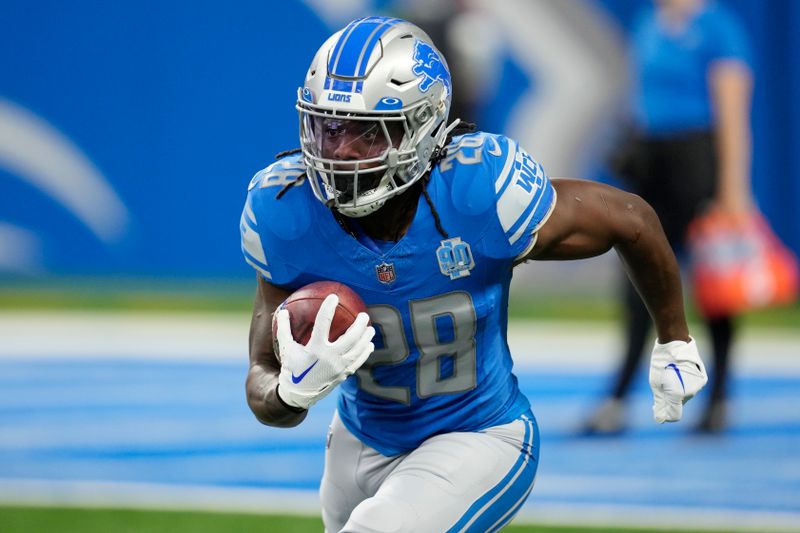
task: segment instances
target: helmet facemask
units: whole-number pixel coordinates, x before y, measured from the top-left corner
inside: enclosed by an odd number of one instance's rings
[[[301,101],[298,105],[300,116],[300,139],[312,187],[318,198],[329,206],[350,217],[364,216],[382,207],[387,199],[404,191],[428,169],[422,167],[418,151],[419,137],[429,134],[435,118],[426,101],[410,109],[393,113],[367,114],[314,109],[312,105]]]

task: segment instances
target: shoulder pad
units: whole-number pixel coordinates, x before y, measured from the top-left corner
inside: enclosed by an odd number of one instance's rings
[[[470,216],[478,216],[490,209],[495,204],[494,182],[503,167],[506,157],[509,143],[505,137],[479,132],[475,132],[454,138],[447,148],[447,155],[439,164],[440,171],[451,175],[451,199],[454,206],[461,213]]]
[[[264,188],[274,186],[283,186],[296,180],[305,174],[305,168],[304,163],[300,154],[293,154],[274,162],[264,169],[256,173],[249,183],[248,190],[252,190],[257,186]]]
[[[255,174],[249,185],[248,204],[255,217],[260,232],[266,230],[283,240],[294,240],[305,234],[310,226],[309,209],[308,200],[315,201],[305,178],[305,168],[301,155],[296,154],[277,161]],[[278,199],[277,194],[290,184],[294,184]]]

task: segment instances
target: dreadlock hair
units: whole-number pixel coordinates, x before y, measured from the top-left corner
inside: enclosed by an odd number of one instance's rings
[[[299,153],[303,150],[302,149],[298,147],[299,148],[288,149],[290,150],[285,150],[280,152],[275,155],[275,159],[279,159],[286,156],[296,154],[294,153]]]
[[[278,200],[292,187],[301,183],[305,177],[304,173],[293,180],[285,184],[279,191],[276,195],[276,200]],[[286,156],[295,154],[299,153],[303,150],[300,147],[286,150],[280,152],[275,155],[275,160],[280,159]]]
[[[449,235],[443,227],[440,217],[433,203],[427,190],[427,185],[430,179],[431,173],[438,163],[447,157],[447,146],[451,143],[454,136],[470,133],[476,131],[476,124],[464,121],[459,121],[450,133],[449,132],[441,149],[437,149],[432,156],[430,162],[430,168],[422,179],[422,193],[430,209],[433,216],[435,225],[437,230],[444,239],[448,239]]]
[[[427,185],[430,179],[431,173],[438,163],[444,159],[448,154],[447,146],[452,142],[453,137],[476,131],[477,128],[475,123],[468,122],[459,120],[455,127],[450,131],[445,139],[442,148],[437,148],[434,152],[430,160],[430,167],[422,179],[422,193],[430,209],[433,216],[435,225],[437,230],[444,239],[448,239],[449,235],[443,227],[440,217],[427,190]],[[276,195],[276,199],[280,199],[290,188],[301,183],[306,175],[302,175],[294,180],[285,184]],[[280,152],[274,156],[277,159],[290,155],[301,152],[301,147]]]

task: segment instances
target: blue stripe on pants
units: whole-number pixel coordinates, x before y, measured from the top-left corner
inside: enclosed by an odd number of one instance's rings
[[[501,481],[488,491],[472,505],[462,517],[448,532],[485,532],[499,521],[504,519],[505,514],[516,507],[524,500],[535,477],[538,464],[532,452],[539,447],[539,437],[538,430],[532,417],[523,416],[523,421],[525,425],[525,435],[518,459]]]
[[[526,494],[523,495],[518,504],[507,513],[507,515],[500,519],[496,526],[491,529],[488,533],[495,533],[499,531],[513,519],[524,504],[529,494],[533,487],[531,486]]]

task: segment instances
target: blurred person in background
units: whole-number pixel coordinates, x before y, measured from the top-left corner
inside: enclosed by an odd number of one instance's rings
[[[655,208],[669,241],[679,259],[686,249],[687,229],[691,221],[705,209],[714,209],[736,218],[746,217],[753,207],[750,185],[751,151],[750,113],[753,78],[746,35],[736,18],[720,2],[701,0],[658,0],[640,16],[633,30],[631,51],[634,80],[634,132],[613,162],[615,170],[631,191],[641,196]],[[648,312],[633,286],[626,279],[624,293],[626,349],[610,396],[585,424],[585,432],[592,434],[613,434],[624,430],[626,421],[624,403],[652,327]],[[725,428],[729,356],[735,335],[734,316],[723,316],[710,319],[704,318],[713,348],[714,365],[710,398],[696,430],[703,432],[719,432]]]

